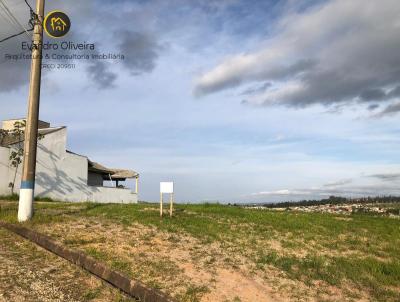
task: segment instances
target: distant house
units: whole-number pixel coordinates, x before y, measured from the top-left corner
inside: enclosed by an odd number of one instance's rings
[[[51,127],[49,123],[41,121],[39,123],[39,132],[44,137],[38,141],[36,173],[35,192],[35,196],[40,197],[48,197],[57,200],[79,202],[86,201],[105,202],[128,203],[136,203],[138,199],[138,182],[139,174],[131,170],[107,168],[91,160],[85,156],[74,153],[66,149],[67,137],[67,127]],[[14,191],[18,193],[21,180],[22,163],[19,167],[17,171],[11,165],[9,158],[13,149],[21,143],[23,139],[14,136],[6,135],[0,141],[0,195],[6,195],[10,194],[10,189],[9,184],[13,182],[14,176],[16,175]],[[8,120],[2,122],[2,130],[12,130],[15,122],[24,120],[21,119],[17,120]],[[128,179],[133,179],[133,191],[125,187],[124,182]]]

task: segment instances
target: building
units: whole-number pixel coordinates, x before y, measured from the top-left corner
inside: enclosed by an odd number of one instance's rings
[[[56,200],[64,201],[83,202],[87,201],[96,202],[136,203],[138,199],[138,183],[139,173],[129,170],[108,168],[91,160],[85,156],[74,153],[66,149],[67,137],[67,127],[53,127],[47,122],[39,121],[39,133],[42,138],[38,141],[35,190],[35,197],[47,197]],[[10,134],[16,122],[24,122],[24,119],[3,121],[0,135],[0,195],[8,195],[12,192],[10,184],[14,183],[14,192],[18,193],[21,180],[22,164],[16,169],[11,165],[10,154],[22,145],[25,138]],[[129,179],[134,179],[133,191],[125,186],[124,182]]]

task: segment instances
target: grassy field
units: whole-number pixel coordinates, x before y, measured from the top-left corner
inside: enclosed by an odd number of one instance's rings
[[[71,247],[82,250],[96,258],[129,275],[173,295],[179,301],[400,301],[400,220],[364,214],[347,216],[313,213],[279,212],[267,210],[252,210],[215,204],[193,205],[177,205],[174,217],[160,219],[157,206],[152,204],[123,205],[84,203],[80,204],[49,202],[37,202],[34,220],[25,225],[38,230]],[[16,222],[16,203],[12,201],[2,201],[0,213],[0,221]]]

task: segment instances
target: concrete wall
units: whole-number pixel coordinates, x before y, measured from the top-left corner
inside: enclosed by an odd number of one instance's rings
[[[88,185],[88,161],[86,157],[66,152],[67,129],[63,128],[55,132],[46,135],[38,144],[36,176],[35,191],[35,196],[42,197],[48,197],[55,200],[81,202],[84,201],[107,202],[126,202],[137,203],[137,194],[133,193],[129,189],[115,188],[107,188]],[[6,148],[0,147],[0,195],[11,194],[8,185],[12,180],[16,169],[9,166],[9,160],[8,160],[10,149]],[[21,171],[22,165],[20,165],[17,174],[14,191],[18,194],[21,178]]]
[[[8,158],[9,158],[10,153],[10,149],[9,148],[5,148],[0,146],[0,195],[6,195],[10,194],[10,189],[8,188],[10,171],[9,162]]]
[[[137,198],[137,194],[133,193],[131,190],[123,188],[101,187],[96,187],[92,186],[91,189],[93,190],[91,195],[89,195],[87,201],[100,202],[104,203],[108,202],[112,202],[118,195],[118,201],[124,203],[137,203],[138,199]]]

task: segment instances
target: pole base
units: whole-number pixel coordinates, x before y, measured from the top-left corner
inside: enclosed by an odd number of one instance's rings
[[[32,189],[20,189],[19,201],[18,216],[18,220],[19,222],[23,222],[28,220],[32,218],[33,214],[33,210],[34,190]]]

